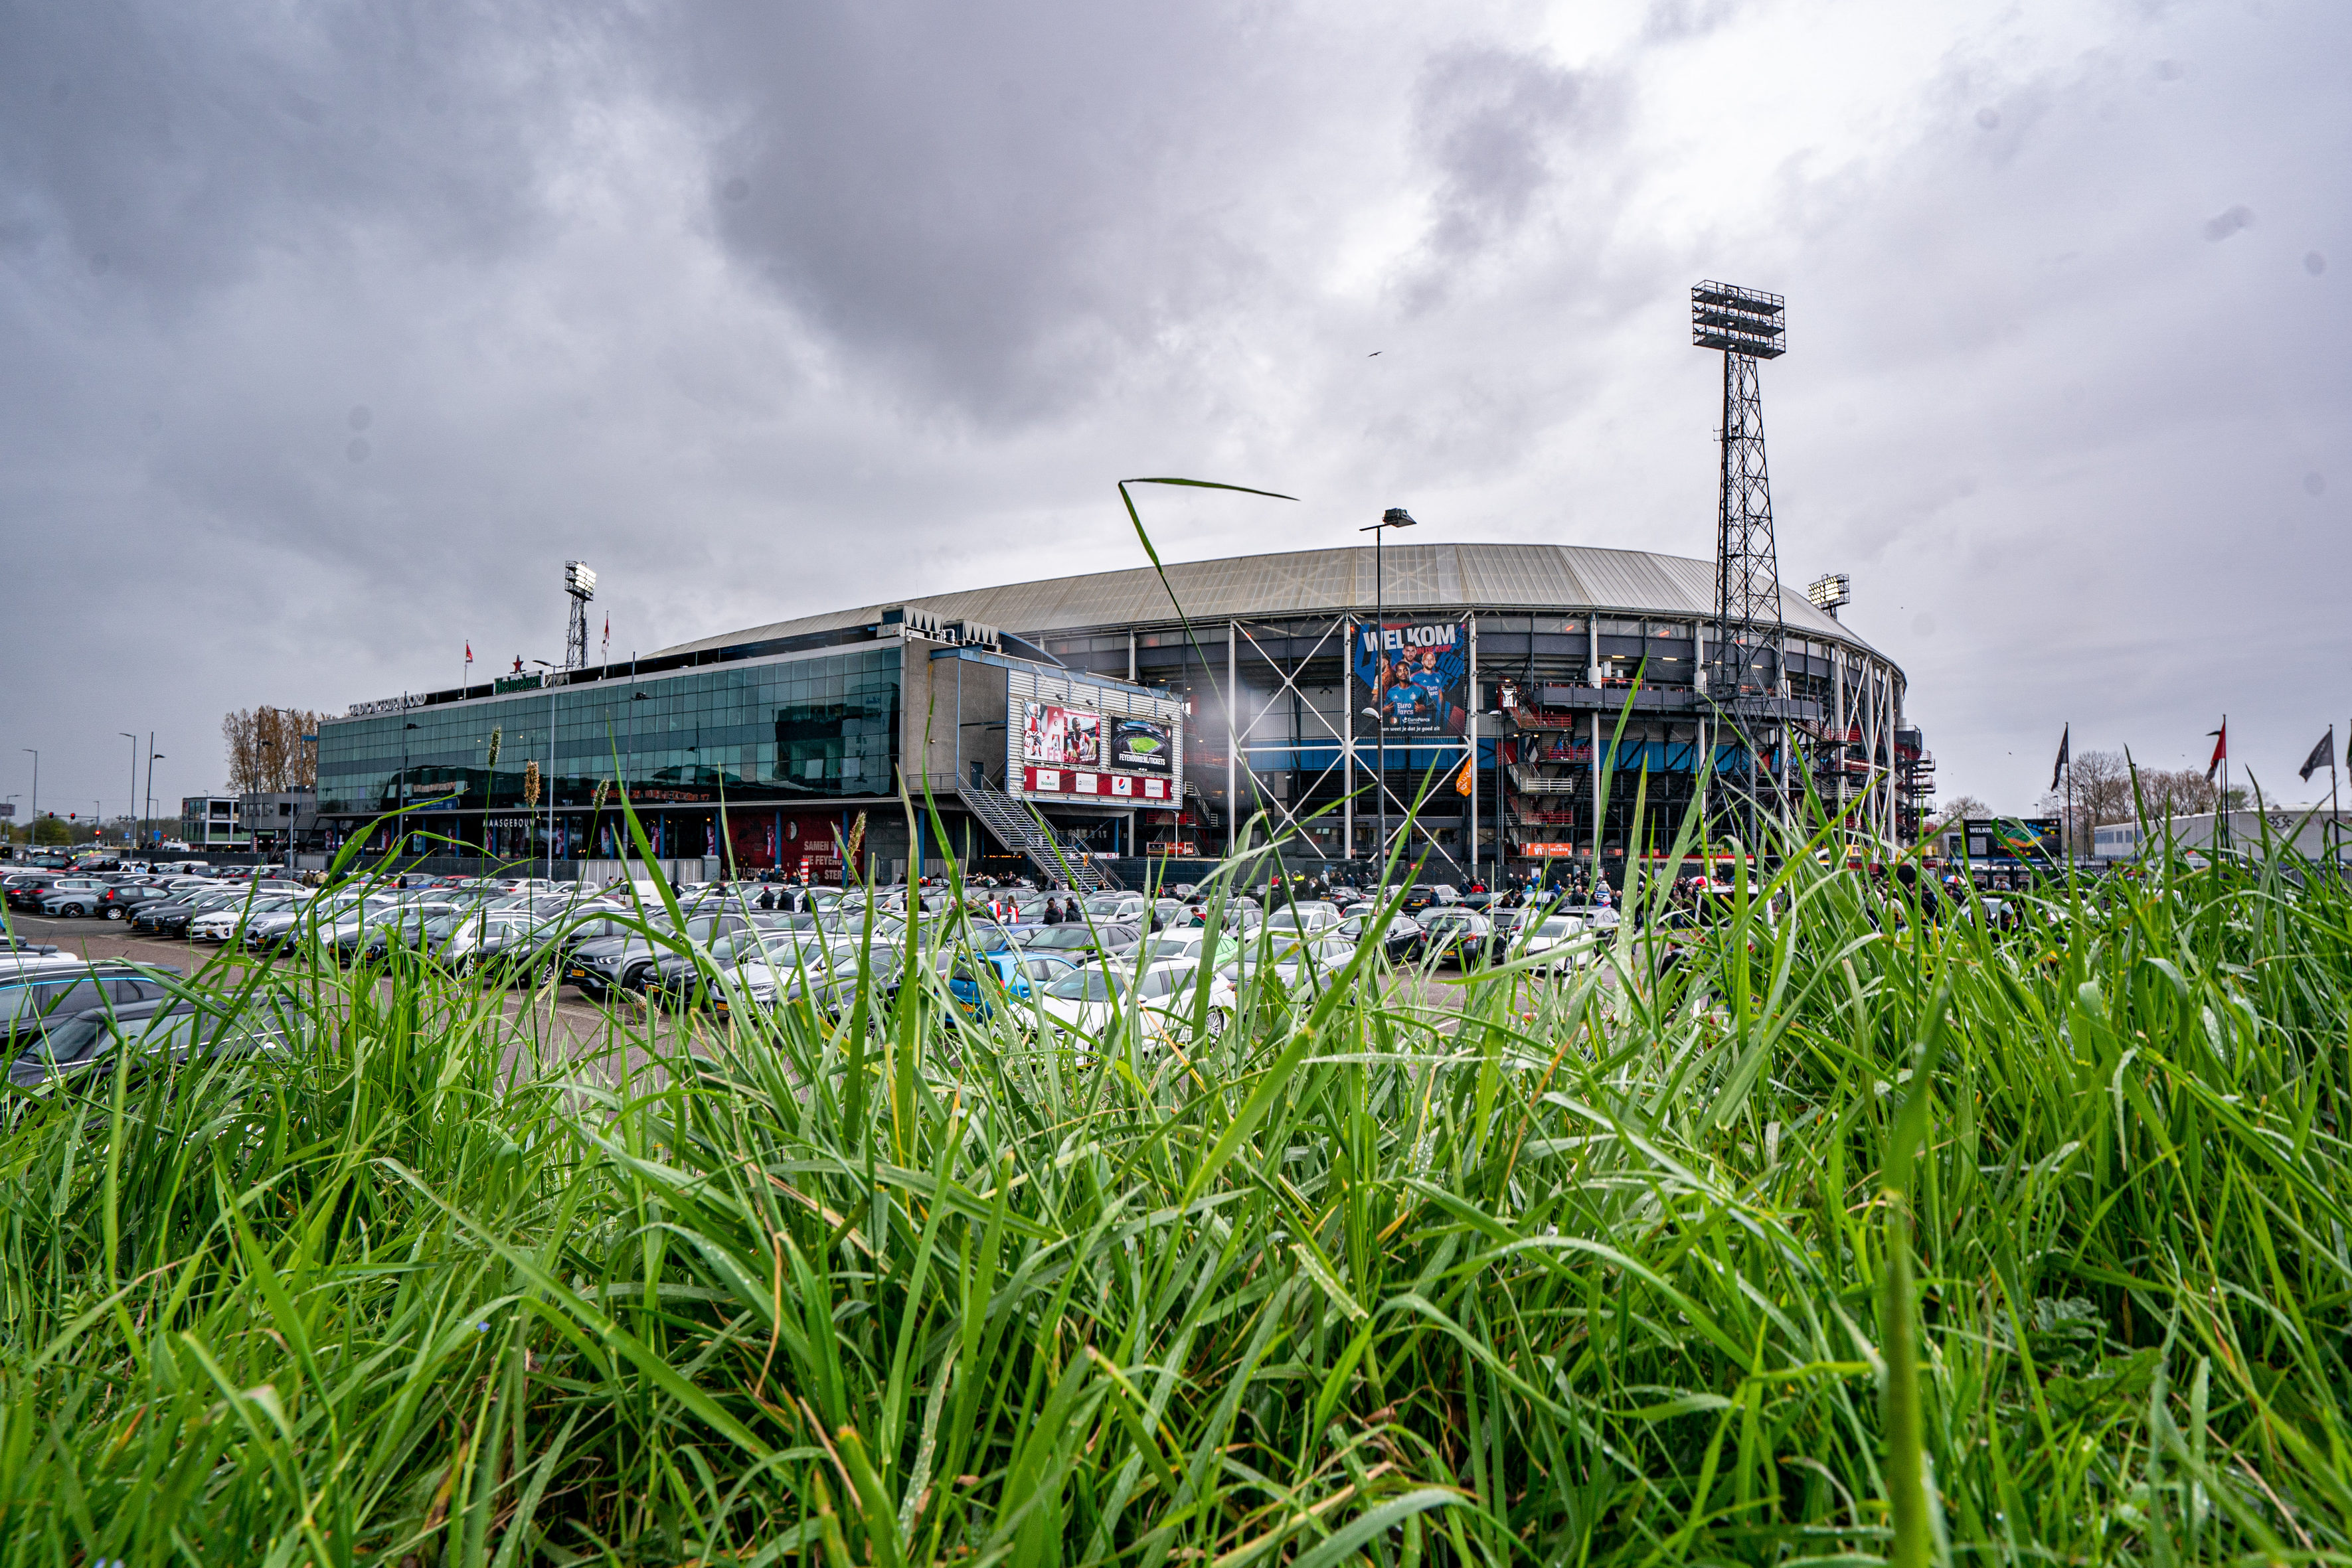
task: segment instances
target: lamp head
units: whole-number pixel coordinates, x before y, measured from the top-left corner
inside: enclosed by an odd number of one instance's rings
[[[1416,526],[1416,520],[1411,517],[1408,511],[1402,507],[1390,507],[1384,513],[1381,526],[1396,528]]]

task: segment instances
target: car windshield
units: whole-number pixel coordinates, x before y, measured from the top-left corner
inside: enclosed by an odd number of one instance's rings
[[[1076,970],[1046,988],[1046,996],[1066,1000],[1101,1001],[1112,998],[1118,993],[1122,978],[1097,969]]]
[[[1538,936],[1549,937],[1559,937],[1573,934],[1577,927],[1577,922],[1565,917],[1553,916],[1544,920],[1537,929]]]
[[[1114,895],[1097,895],[1085,900],[1082,905],[1085,914],[1098,919],[1115,916],[1120,914],[1129,903],[1128,899]]]
[[[1150,938],[1138,946],[1137,954],[1145,962],[1165,959],[1193,956],[1199,950],[1202,938],[1161,936]]]

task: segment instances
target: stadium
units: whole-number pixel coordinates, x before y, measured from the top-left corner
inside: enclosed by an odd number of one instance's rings
[[[683,643],[646,657],[366,703],[320,727],[318,811],[329,841],[446,861],[541,859],[551,874],[603,878],[633,854],[625,797],[656,858],[685,874],[777,869],[812,877],[916,875],[944,851],[980,869],[1109,883],[1150,862],[1223,855],[1254,817],[1288,837],[1291,862],[1361,863],[1399,831],[1431,881],[1511,878],[1568,864],[1616,877],[1626,857],[1654,853],[1687,805],[1702,757],[1758,800],[1817,791],[1872,842],[1915,837],[1932,765],[1906,716],[1903,671],[1802,593],[1778,583],[1778,624],[1753,606],[1734,629],[1738,695],[1727,695],[1717,563],[1634,550],[1535,544],[1439,543],[1290,551],[1045,580],[812,614]],[[1636,822],[1633,777],[1645,769],[1645,820]],[[910,828],[902,784],[925,826]]]

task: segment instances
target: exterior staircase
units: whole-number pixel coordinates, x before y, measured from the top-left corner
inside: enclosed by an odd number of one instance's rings
[[[1024,855],[1045,875],[1079,892],[1091,893],[1113,890],[1122,885],[1113,874],[1085,856],[1080,848],[1022,803],[985,781],[965,780],[958,785],[958,793],[967,810],[1009,849]]]

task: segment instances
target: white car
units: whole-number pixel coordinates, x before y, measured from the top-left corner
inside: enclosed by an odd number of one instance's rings
[[[1267,929],[1277,932],[1288,931],[1316,934],[1338,926],[1342,917],[1337,904],[1318,901],[1276,905],[1264,921]]]
[[[199,915],[189,924],[188,936],[192,941],[221,943],[229,941],[236,937],[247,918],[280,915],[295,908],[295,901],[290,896],[260,894],[248,901],[242,898],[219,909]]]
[[[1103,1040],[1131,1019],[1140,1024],[1140,1045],[1148,1051],[1162,1041],[1189,1040],[1192,1032],[1200,971],[1194,962],[1180,960],[1149,965],[1139,974],[1118,966],[1095,966],[1078,969],[1045,988],[1041,1004],[1049,1019],[1062,1026],[1065,1033]],[[1232,983],[1222,974],[1211,973],[1205,1034],[1213,1040],[1222,1035],[1235,1013],[1238,999]]]
[[[1531,930],[1524,926],[1513,933],[1508,956],[1515,958],[1557,951],[1557,959],[1546,967],[1556,972],[1591,964],[1601,947],[1605,945],[1618,922],[1615,910],[1603,908],[1593,912],[1595,918],[1561,910],[1538,916]],[[1607,915],[1605,922],[1596,916]]]

